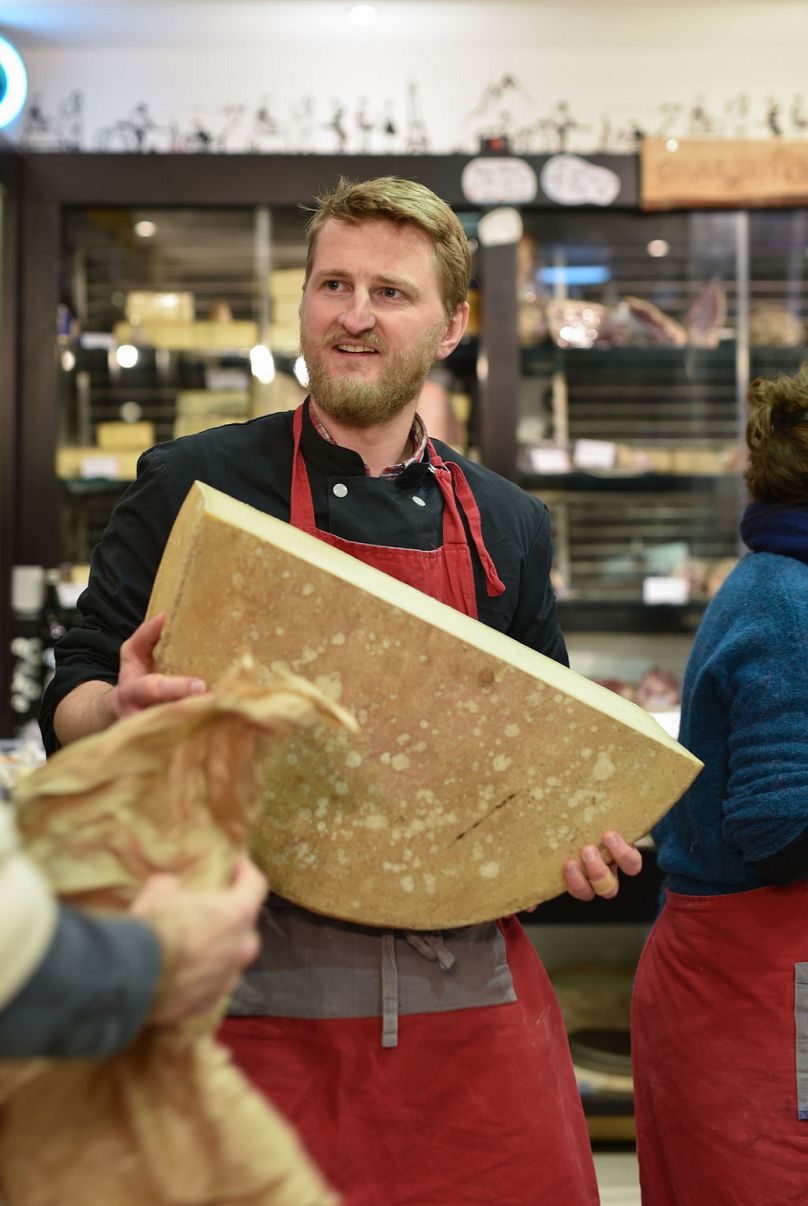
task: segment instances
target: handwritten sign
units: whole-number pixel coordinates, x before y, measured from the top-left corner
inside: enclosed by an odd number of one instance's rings
[[[540,180],[543,191],[549,199],[561,205],[580,205],[589,204],[603,206],[611,205],[619,194],[621,186],[620,177],[610,169],[596,165],[579,156],[568,154],[559,154],[548,159],[541,172]]]
[[[776,140],[706,140],[645,139],[641,154],[641,208],[648,210],[684,208],[751,208],[808,204],[808,141]]]
[[[538,190],[537,177],[532,167],[522,159],[503,157],[480,158],[470,161],[463,170],[461,184],[465,199],[476,205],[523,204],[528,203],[536,197]]]

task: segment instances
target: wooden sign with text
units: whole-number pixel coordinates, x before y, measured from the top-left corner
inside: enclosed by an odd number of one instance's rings
[[[808,141],[776,140],[705,140],[644,139],[641,153],[641,209],[648,210],[687,208],[739,208],[808,205]]]

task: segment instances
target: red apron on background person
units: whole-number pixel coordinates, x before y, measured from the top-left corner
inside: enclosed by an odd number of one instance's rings
[[[310,1153],[344,1197],[345,1206],[588,1206],[599,1202],[589,1141],[561,1014],[545,972],[517,919],[435,935],[405,935],[320,920],[286,903],[277,911],[266,945],[267,983],[274,973],[290,1004],[273,1016],[229,1017],[219,1033],[244,1071],[296,1127]],[[504,590],[483,543],[478,509],[459,465],[445,465],[429,442],[431,464],[444,499],[442,548],[426,551],[358,544],[316,529],[308,475],[300,450],[301,410],[295,413],[290,523],[471,616],[477,612],[471,555],[458,506],[459,498],[492,595]],[[352,973],[368,943],[381,967],[379,997],[365,1012],[352,998]],[[317,969],[319,998],[334,1002],[343,993],[349,1016],[317,1016],[318,1002],[307,1004],[308,1016],[292,1016],[306,964]],[[451,980],[462,1006],[447,1010],[442,977],[457,959]],[[421,1005],[399,1015],[407,994]],[[335,966],[340,979],[322,979]]]
[[[768,887],[719,896],[689,896],[670,892],[641,957],[636,976],[631,1027],[634,1065],[635,1116],[643,1203],[647,1206],[800,1206],[808,1204],[808,882],[784,888]]]

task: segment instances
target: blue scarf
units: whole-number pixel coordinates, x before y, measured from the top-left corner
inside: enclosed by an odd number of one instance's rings
[[[762,551],[790,556],[808,563],[808,508],[757,501],[746,507],[740,526],[740,535],[745,544],[754,552]]]

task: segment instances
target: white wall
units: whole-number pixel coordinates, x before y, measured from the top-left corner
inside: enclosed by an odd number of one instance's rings
[[[619,0],[563,4],[505,0],[501,3],[379,2],[380,20],[375,31],[359,31],[348,25],[347,4],[294,0],[160,1],[27,0],[2,6],[0,29],[22,51],[30,80],[29,107],[7,133],[10,138],[41,149],[76,143],[84,149],[333,151],[476,150],[480,133],[504,131],[522,153],[559,149],[559,128],[569,117],[568,146],[581,151],[632,149],[634,131],[774,137],[771,118],[785,136],[808,136],[808,4],[800,0],[705,0],[701,3],[635,3]],[[339,108],[344,132],[342,139],[332,121]]]

